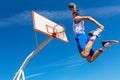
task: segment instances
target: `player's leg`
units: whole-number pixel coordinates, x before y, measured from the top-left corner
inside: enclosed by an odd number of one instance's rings
[[[102,31],[102,29],[98,28],[96,30],[90,31],[88,35],[91,36],[95,36],[99,37],[99,35]]]
[[[76,39],[75,37],[78,47],[78,49],[82,57],[86,57],[87,56],[84,52],[85,47],[87,42],[88,42],[88,38],[87,38],[86,34],[80,34],[76,36]]]
[[[88,56],[86,59],[89,61],[87,62],[92,62],[103,52],[99,50],[96,50],[93,54],[92,56]]]
[[[117,44],[119,42],[116,40],[104,40],[106,41],[102,41],[102,47],[100,49],[96,50],[94,54],[93,55],[88,57],[87,59],[89,62],[93,62],[104,50],[108,48],[113,44]]]
[[[91,49],[94,42],[96,38],[96,36],[92,36],[88,42],[87,43],[85,47],[84,53],[87,55],[89,55]]]
[[[85,47],[84,54],[85,52],[88,56],[89,54],[89,53],[95,40],[99,35],[99,34],[103,31],[99,28],[95,30],[90,32],[89,35],[92,36],[88,42]]]

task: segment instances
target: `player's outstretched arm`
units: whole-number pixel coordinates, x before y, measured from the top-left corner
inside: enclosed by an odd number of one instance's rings
[[[83,20],[89,20],[94,23],[101,29],[104,31],[104,26],[97,21],[93,18],[90,16],[83,16],[83,18],[82,16]]]
[[[104,31],[104,26],[97,21],[93,18],[89,16],[89,18],[88,16],[89,20],[96,24],[98,27]]]

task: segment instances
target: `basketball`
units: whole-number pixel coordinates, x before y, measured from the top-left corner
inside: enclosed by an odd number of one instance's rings
[[[76,5],[74,3],[70,3],[68,6],[69,9],[72,10],[76,9]]]

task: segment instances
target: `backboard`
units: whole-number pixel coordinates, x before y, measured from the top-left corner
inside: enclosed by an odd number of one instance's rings
[[[50,36],[53,36],[53,33],[56,32],[57,32],[58,36],[57,34],[56,38],[65,42],[69,42],[68,41],[66,34],[64,30],[64,27],[63,26],[56,23],[49,19],[45,17],[40,14],[36,13],[38,12],[32,11],[32,15],[33,19],[34,27],[35,30],[41,32]]]

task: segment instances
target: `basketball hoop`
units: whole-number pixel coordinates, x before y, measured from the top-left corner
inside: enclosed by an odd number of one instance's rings
[[[33,19],[34,26],[34,30],[41,32],[50,36],[39,46],[37,46],[37,48],[30,53],[26,58],[15,75],[13,79],[14,80],[21,80],[20,77],[22,74],[22,79],[25,80],[24,69],[30,60],[37,54],[38,54],[38,52],[50,42],[53,38],[54,37],[59,39],[65,42],[68,42],[68,40],[63,27],[62,25],[58,25],[58,24],[50,20],[39,14],[34,11],[32,11]],[[37,42],[36,42],[37,44],[39,43]],[[37,36],[36,39],[37,41]]]
[[[44,34],[46,34],[53,37],[65,42],[68,42],[68,40],[64,29],[62,25],[60,25],[57,23],[47,18],[42,15],[37,13],[34,11],[32,12],[33,16],[34,30],[41,32]]]
[[[65,31],[65,30],[63,26],[64,25],[60,25],[58,24],[53,27],[51,27],[47,25],[46,26],[47,31],[50,35],[51,33],[51,36],[55,38],[62,39],[65,37],[65,33],[64,35]]]

